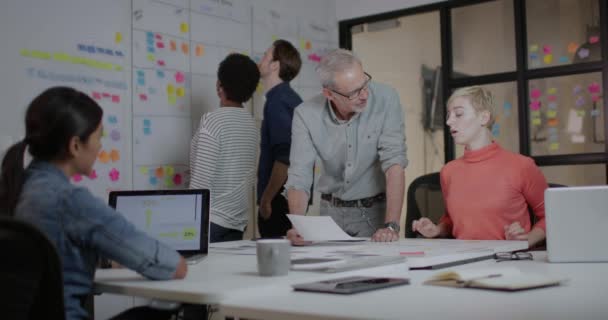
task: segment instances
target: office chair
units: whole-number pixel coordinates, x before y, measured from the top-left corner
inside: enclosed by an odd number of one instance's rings
[[[443,197],[441,189],[439,172],[434,172],[417,178],[409,185],[407,193],[407,204],[405,228],[405,238],[416,238],[417,234],[412,229],[412,222],[425,216],[435,223],[438,223],[440,218],[445,211]]]
[[[2,258],[0,265],[0,312],[2,318],[19,320],[40,319],[65,319],[63,285],[61,264],[55,248],[44,234],[35,227],[27,223],[11,217],[0,216],[0,254]]]

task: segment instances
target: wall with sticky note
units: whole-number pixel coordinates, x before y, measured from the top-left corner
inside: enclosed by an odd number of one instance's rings
[[[130,188],[132,184],[131,167],[131,15],[129,8],[130,4],[120,0],[98,2],[94,1],[64,0],[56,1],[13,0],[4,1],[0,13],[0,43],[0,71],[1,77],[0,94],[2,98],[0,124],[0,136],[11,137],[14,142],[24,136],[24,113],[31,100],[45,89],[52,86],[68,86],[76,88],[91,96],[104,110],[102,147],[92,173],[88,176],[71,176],[72,183],[89,187],[97,195],[105,198],[109,190]]]

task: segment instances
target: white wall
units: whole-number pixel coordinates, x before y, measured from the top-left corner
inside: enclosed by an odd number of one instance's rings
[[[440,0],[335,0],[336,4],[336,16],[338,21],[361,17],[376,14],[388,12],[408,8],[415,7],[432,3],[441,2]]]

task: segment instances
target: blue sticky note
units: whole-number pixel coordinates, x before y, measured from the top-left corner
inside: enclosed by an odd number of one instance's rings
[[[157,178],[154,176],[150,176],[149,181],[150,184],[152,185],[156,185],[157,183]]]
[[[87,49],[87,46],[83,44],[78,44],[78,50],[81,51],[85,51],[86,53]]]
[[[138,85],[141,86],[145,86],[145,78],[141,77],[138,77],[137,82]]]
[[[151,37],[152,41],[154,39],[154,35],[153,32],[146,32],[146,35],[149,40]]]
[[[143,70],[137,70],[137,76],[140,77],[144,77],[145,73]]]
[[[560,56],[558,60],[561,63],[567,63],[569,62],[569,58],[566,56]]]
[[[529,56],[531,60],[535,60],[538,59],[538,54],[536,53],[531,53]]]
[[[148,127],[148,129],[151,125],[151,121],[148,119],[144,119],[143,121],[143,125],[144,127]]]
[[[549,127],[548,129],[548,133],[551,135],[557,135],[558,131],[559,130],[555,127]]]
[[[165,75],[163,71],[161,70],[157,70],[157,76],[160,78],[164,78]]]
[[[557,103],[555,102],[549,102],[548,104],[548,108],[551,109],[557,109]]]
[[[116,124],[118,121],[117,122],[117,117],[113,115],[109,115],[111,116],[108,116],[108,122],[112,124]]]
[[[512,109],[512,104],[508,102],[504,102],[503,107],[505,110],[509,110]]]
[[[123,57],[124,55],[122,51],[120,51],[116,50],[114,53],[116,56]]]
[[[147,127],[146,127],[144,128],[143,129],[144,135],[150,135],[151,133],[151,128]]]
[[[147,52],[150,53],[155,53],[155,50],[153,46],[148,46],[147,48]]]
[[[114,56],[114,51],[111,49],[105,49],[105,54],[112,56]]]
[[[148,38],[146,41],[147,45],[150,46],[154,46],[154,38]]]
[[[88,46],[87,49],[89,53],[95,53],[95,47],[93,46]]]

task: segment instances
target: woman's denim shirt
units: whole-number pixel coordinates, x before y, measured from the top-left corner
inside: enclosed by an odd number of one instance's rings
[[[170,279],[175,272],[180,256],[175,250],[139,231],[121,215],[90,193],[86,188],[74,186],[59,168],[49,162],[33,161],[26,170],[26,178],[16,210],[16,217],[29,222],[41,229],[55,246],[62,262],[65,304],[67,319],[86,319],[90,317],[82,306],[85,299],[92,291],[95,270],[98,257],[102,256],[115,261],[151,279]]]

